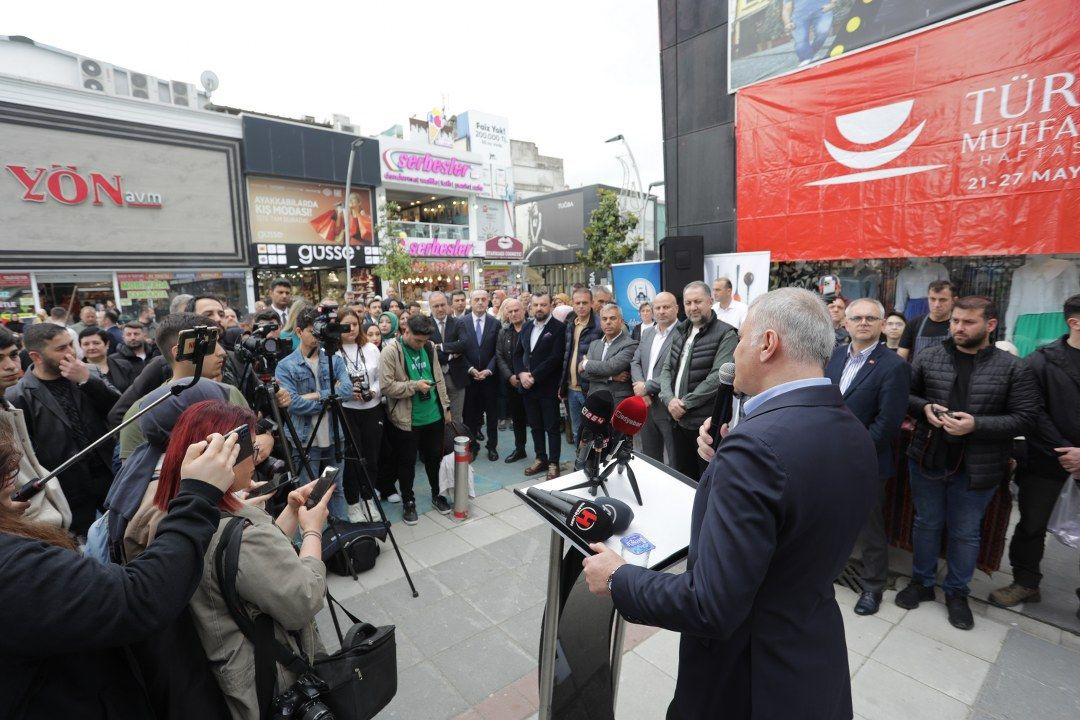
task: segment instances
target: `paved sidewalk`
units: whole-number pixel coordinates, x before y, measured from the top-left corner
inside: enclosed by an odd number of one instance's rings
[[[417,526],[394,525],[393,529],[421,597],[412,598],[390,545],[386,544],[375,568],[354,580],[331,576],[330,590],[363,620],[398,626],[399,693],[379,718],[497,720],[532,718],[538,707],[536,664],[546,579],[549,530],[507,489],[501,488],[474,499],[471,518],[461,524],[432,511],[422,515]],[[890,590],[878,615],[864,618],[853,615],[854,593],[838,585],[837,598],[844,616],[856,716],[868,720],[903,718],[1004,720],[1080,718],[1080,637],[1007,611],[975,604],[976,626],[971,632],[959,631],[948,625],[943,603],[931,603],[909,612],[894,606]],[[674,633],[630,625],[617,704],[618,719],[662,718],[675,686],[678,637]],[[328,647],[337,645],[327,610],[317,618]],[[504,470],[503,483],[521,477]],[[494,463],[482,469],[494,475]]]

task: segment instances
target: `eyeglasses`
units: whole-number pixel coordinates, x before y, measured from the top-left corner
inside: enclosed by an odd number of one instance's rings
[[[852,316],[847,319],[857,324],[860,324],[864,322],[871,323],[881,320],[883,318],[876,316]]]

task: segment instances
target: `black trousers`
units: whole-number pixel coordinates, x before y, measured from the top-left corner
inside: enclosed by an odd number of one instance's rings
[[[413,488],[417,456],[423,461],[433,498],[439,494],[439,469],[443,454],[444,422],[441,418],[435,422],[425,425],[413,427],[411,431],[406,432],[387,422],[396,457],[397,479],[403,502],[416,502]]]
[[[506,399],[509,416],[512,421],[515,443],[515,450],[525,451],[528,425],[523,397],[515,388],[507,383],[505,387]]]
[[[697,439],[698,433],[697,429],[687,429],[673,422],[673,430],[672,435],[674,455],[672,462],[674,468],[679,472],[695,481],[700,478],[708,464],[697,455]]]
[[[1038,589],[1041,580],[1040,565],[1044,553],[1046,530],[1050,516],[1064,485],[1064,479],[1052,479],[1026,473],[1018,479],[1019,492],[1018,503],[1020,515],[1009,548],[1009,556],[1015,582],[1027,588]]]
[[[876,497],[866,522],[861,531],[858,541],[862,548],[861,558],[863,569],[861,579],[865,591],[879,593],[884,591],[888,576],[888,542],[884,521],[884,484],[887,478],[877,478]]]
[[[497,449],[498,433],[498,379],[494,376],[490,376],[482,381],[471,380],[465,391],[464,419],[474,438],[478,436],[484,418],[486,415],[486,447],[490,450]]]
[[[536,457],[547,464],[559,464],[562,440],[561,433],[562,425],[559,410],[559,400],[553,391],[550,395],[542,395],[536,392],[531,392],[522,396],[528,423],[532,432]]]
[[[387,484],[380,484],[378,471],[383,439],[385,411],[381,404],[373,408],[363,409],[344,407],[344,414],[352,436],[357,440],[359,454],[363,459],[369,477],[384,497],[394,492],[392,480]],[[371,499],[371,491],[361,472],[360,461],[351,443],[345,442],[345,462],[343,488],[347,504],[356,504],[360,498]]]

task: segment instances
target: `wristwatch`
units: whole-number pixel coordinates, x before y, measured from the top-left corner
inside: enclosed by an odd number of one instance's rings
[[[612,585],[615,572],[623,565],[620,565],[612,571],[610,575],[608,576],[606,584],[608,592],[611,593],[612,591]]]

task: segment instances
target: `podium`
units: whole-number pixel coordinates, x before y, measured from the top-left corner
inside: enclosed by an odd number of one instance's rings
[[[546,521],[551,529],[547,599],[543,620],[539,657],[539,720],[613,720],[626,623],[616,611],[610,597],[597,597],[589,592],[583,573],[582,560],[592,553],[586,542],[566,525],[563,519],[529,497],[523,488],[514,492],[530,508]],[[641,565],[661,572],[686,557],[689,542],[691,514],[697,482],[652,459],[634,454],[629,464],[636,477],[643,504],[638,505],[626,475],[614,470],[605,480],[609,496],[625,502],[634,511],[634,519],[625,531],[606,540],[608,547],[632,561],[621,545],[621,538],[639,532],[655,546]],[[585,473],[580,471],[532,486],[545,490],[561,490],[585,481]],[[593,498],[588,488],[567,491],[584,499]]]

